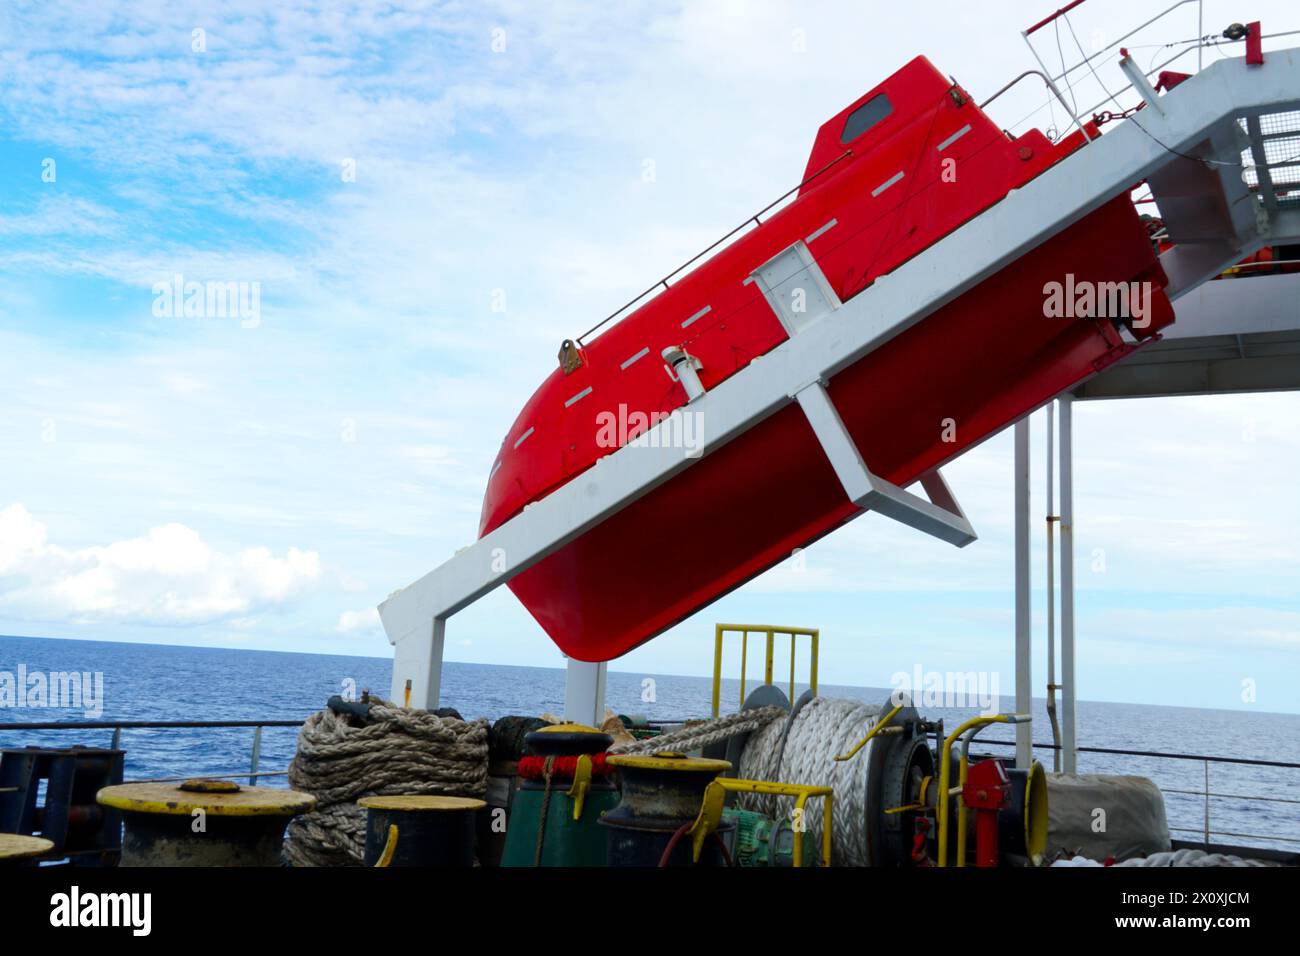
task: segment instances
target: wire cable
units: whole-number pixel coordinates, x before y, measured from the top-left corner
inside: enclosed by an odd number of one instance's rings
[[[1198,157],[1183,153],[1165,144],[1137,120],[1136,114],[1128,118],[1146,135],[1161,148],[1170,153],[1192,161],[1213,165],[1246,169],[1248,164],[1241,162],[1234,162],[1217,160],[1206,157]],[[1102,80],[1086,55],[1068,16],[1063,17],[1081,55],[1085,57],[1085,62],[1093,76],[1111,101],[1123,112],[1123,106]]]

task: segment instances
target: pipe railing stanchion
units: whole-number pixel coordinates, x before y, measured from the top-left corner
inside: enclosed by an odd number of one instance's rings
[[[1059,773],[1061,768],[1060,746],[1060,732],[1056,705],[1055,592],[1055,523],[1058,519],[1054,512],[1055,503],[1054,472],[1055,440],[1054,430],[1056,407],[1054,400],[1046,406],[1046,574],[1047,684],[1046,707],[1055,747],[1053,754],[1053,771]]]
[[[1030,495],[1029,481],[1030,471],[1029,455],[1030,449],[1029,420],[1026,416],[1013,425],[1014,445],[1015,654],[1015,689],[1017,713],[1029,714],[1032,708],[1032,638],[1029,509]],[[1016,726],[1016,767],[1027,771],[1032,763],[1032,723],[1026,722]]]
[[[250,786],[255,786],[257,782],[257,778],[260,765],[263,727],[259,725],[255,727],[252,744],[250,762],[249,779],[248,781]]]
[[[1067,392],[1059,397],[1060,428],[1059,441],[1060,470],[1061,622],[1062,770],[1066,773],[1077,773],[1077,696],[1075,654],[1075,588],[1073,483],[1073,414],[1073,396]]]

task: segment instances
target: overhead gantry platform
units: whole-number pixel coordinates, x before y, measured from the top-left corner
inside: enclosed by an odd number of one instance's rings
[[[1132,354],[1073,391],[1076,400],[1133,398],[1300,389],[1300,272],[1232,278],[1206,283],[1186,295],[1177,305],[1177,323],[1165,330],[1163,339]]]
[[[1147,181],[1176,245],[1162,255],[1171,300],[1187,295],[1264,245],[1300,241],[1300,206],[1279,200],[1265,185],[1271,165],[1262,132],[1300,109],[1300,50],[1269,52],[1265,64],[1250,67],[1241,59],[1221,60],[1164,95],[1157,95],[1131,61],[1123,63],[1148,106],[844,303],[831,292],[817,304],[822,315],[802,322],[786,342],[692,401],[689,410],[706,414],[709,424],[702,455],[651,435],[642,447],[619,449],[407,587],[393,593],[379,608],[381,620],[395,651],[392,699],[427,708],[437,707],[447,619],[792,402],[800,405],[851,501],[961,546],[975,534],[937,471],[921,479],[928,501],[883,480],[871,471],[872,449],[855,446],[826,395],[825,384],[841,371],[1109,201]],[[591,723],[603,717],[604,665],[570,661],[565,717]],[[794,263],[824,279],[798,242],[752,276],[766,292],[775,292]],[[1243,151],[1260,181],[1257,191],[1243,177]],[[1251,286],[1257,279],[1214,286]],[[655,428],[677,429],[671,418]],[[768,296],[780,318],[781,302]]]

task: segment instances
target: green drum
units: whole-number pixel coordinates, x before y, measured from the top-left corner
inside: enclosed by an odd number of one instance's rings
[[[620,801],[612,768],[605,764],[605,752],[613,738],[593,728],[575,724],[561,724],[540,729],[524,738],[529,752],[519,761],[520,788],[514,795],[501,865],[508,867],[569,867],[606,866],[608,832],[597,823],[602,815]]]

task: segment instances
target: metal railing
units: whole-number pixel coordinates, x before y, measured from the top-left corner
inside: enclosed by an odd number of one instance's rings
[[[88,721],[44,721],[0,723],[0,732],[51,730],[65,731],[78,730],[113,730],[110,749],[121,749],[122,730],[141,729],[190,729],[253,728],[253,733],[250,750],[249,768],[247,772],[210,773],[201,775],[212,778],[247,777],[250,785],[255,785],[258,778],[287,775],[288,770],[260,771],[263,729],[268,727],[277,728],[296,728],[302,726],[302,720],[217,720],[201,721],[179,720],[92,720]],[[190,778],[186,777],[149,778],[132,782],[177,782]]]
[[[1196,790],[1159,786],[1161,793],[1201,797],[1203,801],[1203,824],[1198,828],[1168,825],[1170,832],[1197,834],[1207,848],[1213,843],[1212,836],[1267,841],[1300,846],[1300,837],[1250,833],[1214,829],[1211,820],[1211,799],[1219,799],[1300,806],[1300,799],[1278,796],[1213,792],[1210,787],[1210,764],[1218,764],[1300,770],[1300,763],[1285,761],[1112,748],[1079,746],[1075,749],[1080,753],[1159,759],[1202,763],[1204,770],[1204,788]],[[986,737],[979,743],[1014,747],[1016,742]],[[1059,751],[1061,747],[1050,743],[1033,743],[1035,749]]]
[[[722,245],[752,224],[757,227],[763,224],[762,216],[818,178],[843,160],[853,155],[853,150],[847,149],[827,164],[747,218],[740,224],[683,263],[638,295],[577,337],[576,341],[579,346],[586,345],[585,340],[635,305],[659,290],[669,288],[669,281]]]
[[[1093,62],[1121,45],[1141,31],[1186,5],[1196,3],[1198,8],[1198,35],[1195,40],[1187,41],[1186,48],[1157,67],[1144,71],[1147,76],[1168,65],[1192,50],[1194,42],[1198,55],[1198,71],[1203,67],[1204,29],[1203,0],[1179,0],[1138,26],[1132,29],[1090,56],[1083,50],[1068,16],[1069,12],[1082,4],[1085,0],[1075,0],[1021,33],[1037,63],[1047,75],[1048,85],[1056,91],[1056,82],[1063,81],[1069,86],[1071,74],[1086,67],[1108,95],[1092,107],[1077,114],[1066,107],[1074,123],[1082,128],[1080,117],[1087,116],[1107,101],[1132,88],[1132,82],[1112,93],[1098,77]],[[1062,18],[1084,59],[1066,68],[1062,54],[1062,71],[1054,76],[1030,39],[1030,35]]]
[[[748,638],[751,633],[765,637],[765,663],[763,684],[773,685],[773,665],[775,636],[780,635],[790,635],[790,649],[789,700],[794,703],[796,648],[797,637],[809,637],[811,645],[811,657],[809,685],[814,697],[817,692],[819,641],[819,629],[764,625],[716,624],[715,631],[714,669],[712,688],[712,715],[715,719],[720,713],[720,703],[724,636],[728,633],[740,633],[742,642],[742,650],[740,674],[740,705],[743,709],[746,696],[746,670],[748,650]]]
[[[1101,88],[1106,95],[1091,106],[1076,113],[1067,106],[1066,111],[1076,125],[1108,102],[1117,103],[1118,96],[1135,88],[1131,81],[1113,90],[1109,89],[1097,73],[1095,62],[1116,49],[1124,50],[1123,45],[1143,30],[1190,4],[1196,4],[1197,36],[1186,40],[1154,45],[1161,49],[1182,48],[1158,64],[1154,63],[1157,53],[1142,74],[1150,78],[1195,50],[1197,57],[1197,72],[1204,68],[1204,53],[1206,49],[1244,41],[1245,37],[1205,33],[1203,0],[1178,0],[1089,56],[1082,46],[1067,15],[1086,0],[1075,0],[1023,32],[1022,36],[1044,73],[1047,84],[1062,99],[1057,83],[1063,82],[1072,87],[1071,75],[1086,69]],[[1066,67],[1064,52],[1060,72],[1053,74],[1030,40],[1031,35],[1058,20],[1063,20],[1082,59]],[[1259,40],[1298,35],[1300,31],[1283,31],[1260,35]]]

